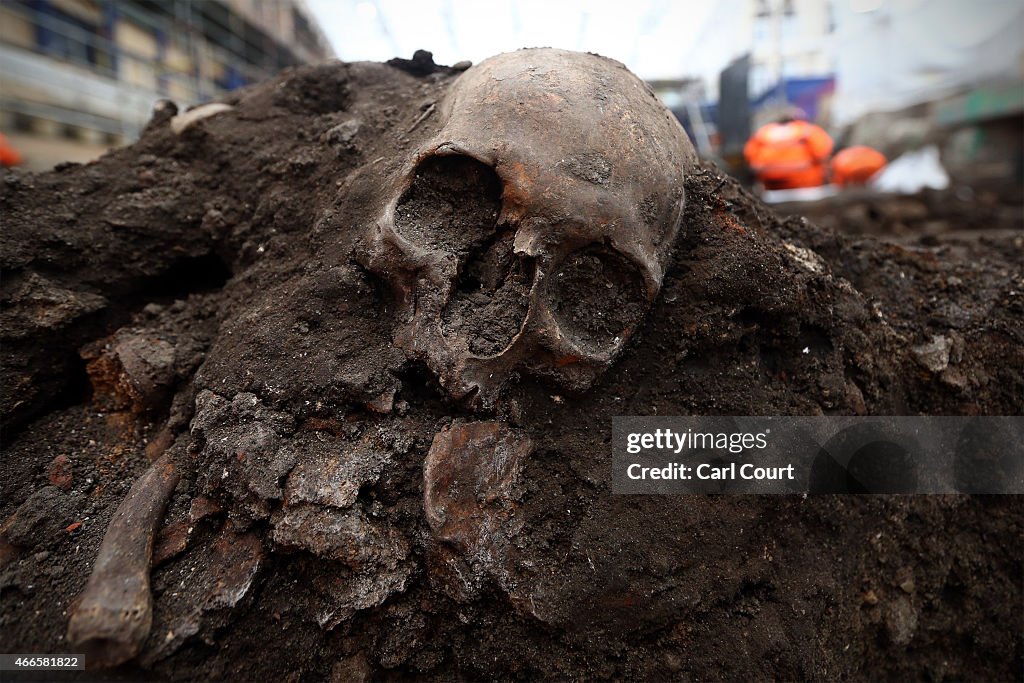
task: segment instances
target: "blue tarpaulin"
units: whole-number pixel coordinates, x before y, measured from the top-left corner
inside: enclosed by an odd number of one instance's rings
[[[805,113],[808,120],[817,120],[820,101],[823,96],[833,93],[835,89],[835,78],[831,76],[825,77],[783,79],[780,83],[761,94],[751,100],[751,107],[754,112],[771,102],[777,101],[779,94],[783,95],[786,102],[799,108]]]

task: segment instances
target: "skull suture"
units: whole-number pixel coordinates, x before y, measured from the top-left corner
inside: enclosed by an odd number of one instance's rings
[[[361,259],[370,270],[388,279],[399,295],[405,319],[395,341],[409,356],[424,359],[452,397],[490,398],[512,372],[520,370],[551,377],[569,389],[585,389],[607,367],[635,329],[660,290],[667,255],[682,220],[684,171],[696,160],[691,145],[677,121],[644,84],[619,63],[599,56],[553,49],[531,49],[495,56],[464,72],[437,109],[444,124],[393,180],[384,210],[372,227]]]

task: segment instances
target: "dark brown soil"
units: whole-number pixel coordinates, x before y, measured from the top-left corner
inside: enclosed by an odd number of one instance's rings
[[[610,494],[611,417],[632,414],[1021,414],[1024,404],[1024,239],[1019,230],[979,235],[956,229],[898,243],[842,234],[795,217],[783,220],[709,166],[689,171],[685,221],[659,297],[618,360],[589,390],[575,395],[530,376],[514,377],[492,409],[474,412],[447,399],[430,372],[391,345],[398,324],[390,290],[352,258],[385,202],[380,191],[442,123],[428,113],[457,74],[410,64],[339,64],[296,70],[230,97],[234,108],[174,135],[167,107],[158,111],[139,143],[91,163],[34,176],[6,170],[0,178],[4,453],[0,473],[0,650],[62,654],[69,608],[85,584],[107,523],[134,479],[169,448],[183,473],[157,540],[154,626],[140,659],[111,672],[67,673],[65,680],[756,680],[769,679],[1016,680],[1023,668],[1024,503],[1017,496],[617,496]],[[423,466],[435,434],[455,421],[499,420],[534,445],[521,476],[509,488],[504,520],[472,558],[436,537],[423,508]],[[475,255],[494,266],[463,269],[491,302],[503,301],[501,236]],[[581,297],[568,312],[587,331],[632,320],[635,312],[601,310],[598,295]],[[614,299],[631,300],[629,283],[610,279]],[[572,277],[601,279],[600,267],[581,265]],[[504,336],[482,333],[481,349],[501,347]],[[930,344],[947,350],[938,363]]]
[[[989,180],[976,186],[955,183],[945,191],[926,189],[914,195],[896,195],[879,193],[863,188],[855,188],[824,200],[811,203],[790,203],[777,206],[776,211],[782,216],[803,215],[820,227],[836,229],[846,234],[869,235],[892,239],[904,239],[928,243],[951,234],[982,236],[1024,230],[1024,187],[1010,179],[996,183]]]

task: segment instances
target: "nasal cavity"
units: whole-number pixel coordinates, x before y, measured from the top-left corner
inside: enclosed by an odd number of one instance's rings
[[[466,156],[431,156],[422,161],[416,169],[412,185],[401,198],[396,209],[395,228],[399,234],[424,249],[447,252],[456,255],[461,263],[471,252],[492,239],[496,231],[501,205],[502,186],[498,177],[490,167]]]
[[[559,327],[561,334],[582,351],[594,354],[613,352],[643,318],[647,308],[647,299],[644,279],[637,265],[611,248],[601,245],[593,245],[567,256],[546,281],[543,290],[544,301]]]
[[[495,233],[491,239],[474,248],[461,266],[456,286],[442,314],[442,329],[447,338],[461,338],[470,353],[479,357],[495,356],[507,348],[522,328],[527,315],[534,272],[532,260],[523,258],[514,252],[514,231],[509,228]]]

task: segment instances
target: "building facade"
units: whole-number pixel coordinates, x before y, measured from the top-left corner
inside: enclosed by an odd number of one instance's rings
[[[324,61],[334,56],[326,39],[302,0],[4,0],[0,6],[0,130],[23,156],[25,166],[39,171],[63,160],[91,160],[107,148],[134,141],[149,117],[155,100],[166,97],[183,106],[206,101],[235,88],[264,79],[287,66]]]

